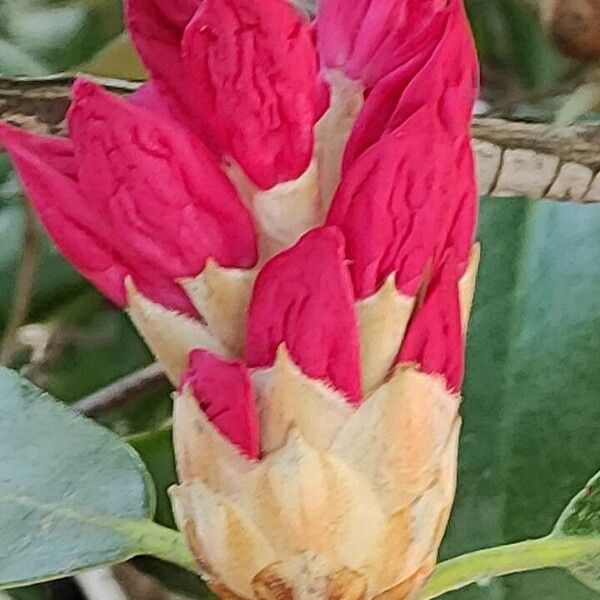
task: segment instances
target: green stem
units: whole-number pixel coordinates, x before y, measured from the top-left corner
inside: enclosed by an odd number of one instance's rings
[[[418,600],[430,600],[446,593],[489,578],[515,573],[551,567],[567,567],[600,551],[600,539],[580,537],[548,537],[477,551],[440,563],[427,583],[418,596]]]
[[[120,530],[135,542],[136,554],[141,555],[151,555],[162,560],[169,562],[189,571],[198,573],[198,566],[189,550],[184,536],[179,532],[149,521],[127,521],[120,524]]]

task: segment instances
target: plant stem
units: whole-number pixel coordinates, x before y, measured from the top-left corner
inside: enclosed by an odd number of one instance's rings
[[[109,385],[80,400],[73,405],[73,409],[89,416],[104,414],[127,405],[156,392],[162,391],[167,392],[172,389],[164,373],[162,366],[158,363],[153,363],[120,379]]]
[[[446,593],[489,578],[515,573],[551,567],[566,567],[583,560],[600,552],[600,538],[547,536],[542,538],[477,551],[440,563],[437,567],[432,576],[418,596],[418,600],[430,600]]]
[[[19,329],[27,319],[36,271],[39,240],[39,234],[36,216],[29,202],[24,200],[25,225],[21,259],[17,279],[15,283],[14,292],[10,314],[3,338],[0,347],[0,365],[8,365],[12,360],[16,345],[16,338]]]
[[[179,532],[149,521],[123,521],[119,526],[122,532],[135,541],[136,555],[150,555],[195,573],[199,572],[197,564],[189,550],[184,536]]]

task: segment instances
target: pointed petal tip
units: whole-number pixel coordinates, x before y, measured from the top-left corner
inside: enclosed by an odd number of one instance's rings
[[[0,143],[6,146],[13,140],[18,138],[23,135],[26,135],[22,130],[15,126],[5,121],[0,120]]]
[[[78,101],[90,96],[97,94],[101,94],[105,93],[104,88],[90,79],[80,76],[75,79],[71,91],[73,100]]]
[[[214,425],[231,443],[239,448],[247,458],[254,460],[259,459],[259,441],[258,418],[253,389],[248,370],[244,364],[238,361],[221,358],[203,349],[194,349],[189,355],[187,368],[181,378],[180,388],[190,386],[194,396],[207,417]]]
[[[320,227],[306,233],[295,245],[275,256],[266,263],[257,277],[250,306],[246,336],[247,363],[253,367],[269,367],[275,362],[277,348],[284,341],[293,360],[307,376],[326,381],[346,395],[350,403],[358,403],[361,398],[358,332],[351,281],[344,260],[343,237],[338,227]]]

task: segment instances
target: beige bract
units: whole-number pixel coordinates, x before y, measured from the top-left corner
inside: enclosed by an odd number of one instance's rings
[[[326,599],[411,598],[433,569],[454,496],[460,419],[458,415],[459,398],[447,392],[442,378],[422,373],[411,365],[401,365],[354,411],[326,387],[303,376],[282,351],[275,367],[258,375],[257,395],[262,431],[263,457],[259,463],[246,460],[209,422],[188,389],[175,398],[175,436],[180,485],[171,490],[175,514],[212,589],[224,598],[291,600]]]

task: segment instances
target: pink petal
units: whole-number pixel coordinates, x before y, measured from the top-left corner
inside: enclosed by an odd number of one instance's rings
[[[137,277],[150,283],[162,280],[168,282],[181,277],[196,275],[202,270],[207,258],[212,257],[225,267],[252,267],[256,260],[255,235],[251,218],[232,185],[221,171],[210,153],[191,135],[173,123],[108,93],[95,84],[80,79],[74,87],[75,99],[69,113],[69,126],[78,165],[80,187],[88,203],[100,218],[98,227],[106,227],[123,258]],[[176,287],[168,306],[183,309],[180,303],[184,297]],[[151,298],[164,302],[152,293]]]
[[[189,385],[200,407],[219,432],[249,458],[255,460],[259,458],[259,425],[253,390],[247,368],[242,363],[226,361],[204,350],[194,350],[189,354],[188,370],[182,375],[181,386]]]
[[[477,57],[468,21],[461,2],[454,1],[448,11],[440,14],[431,24],[420,44],[422,50],[414,53],[413,57],[378,83],[370,93],[355,125],[345,151],[344,168],[348,168],[360,154],[379,140],[383,135],[396,129],[417,109],[425,104],[436,105],[441,122],[450,134],[463,136],[467,133],[477,92],[479,75]]]
[[[267,189],[280,182],[297,178],[305,171],[311,158],[313,142],[312,128],[315,120],[315,101],[322,96],[316,89],[316,58],[310,27],[286,0],[205,0],[186,30],[183,41],[182,52],[190,92],[196,100],[195,108],[200,120],[211,127],[211,132],[224,152],[231,154],[260,188]]]
[[[105,239],[97,234],[93,222],[98,218],[82,199],[77,183],[74,179],[74,160],[70,141],[36,136],[0,122],[0,143],[5,146],[22,181],[25,189],[43,225],[66,258],[87,278],[112,300],[122,306],[126,303],[123,282],[127,272]]]
[[[75,180],[77,176],[77,170],[74,155],[73,144],[69,139],[31,134],[0,120],[0,141],[8,147],[13,147],[23,153],[41,157],[48,167],[56,170],[65,176]]]
[[[322,62],[326,67],[340,69],[350,78],[362,81],[367,87],[371,87],[380,79],[410,60],[413,53],[418,51],[421,40],[426,34],[428,28],[437,15],[449,9],[446,5],[455,3],[461,0],[366,0],[357,0],[350,2],[343,0],[320,0],[317,22],[319,50]]]
[[[181,55],[181,44],[185,28],[200,5],[202,0],[126,0],[126,16],[129,29],[137,49],[152,77],[150,87],[155,89],[142,91],[138,103],[154,111],[161,105],[159,114],[164,114],[165,109],[171,117],[176,119],[204,141],[215,153],[219,151],[209,133],[209,124],[200,120],[197,112],[194,108],[197,102],[197,93],[192,93],[187,83]]]
[[[415,295],[420,287],[425,269],[434,258],[440,240],[446,239],[451,224],[453,204],[450,200],[453,193],[450,180],[455,159],[452,143],[442,128],[434,110],[426,106],[414,114],[402,127],[386,136],[360,156],[344,175],[335,196],[326,223],[338,226],[342,231],[346,240],[346,254],[356,297],[365,298],[373,294],[390,274],[395,273],[398,287],[404,294]]]
[[[169,119],[174,116],[168,99],[161,90],[159,85],[154,80],[144,84],[135,92],[129,97],[129,101],[136,105],[146,109],[158,116]]]
[[[345,394],[351,403],[357,403],[361,399],[358,333],[351,283],[343,258],[343,237],[335,227],[323,227],[308,232],[291,248],[275,256],[263,267],[256,281],[249,311],[246,343],[248,364],[252,367],[268,367],[274,363],[278,346],[284,342],[296,364],[310,377],[326,381]]]
[[[441,237],[436,253],[436,262],[442,264],[450,260],[456,263],[459,275],[465,272],[474,240],[477,222],[479,196],[477,186],[474,161],[470,137],[466,135],[455,140],[454,145],[455,167],[452,173],[451,194],[452,207],[450,221],[450,227],[445,237]]]
[[[464,338],[462,333],[458,286],[458,281],[455,268],[447,268],[436,276],[429,286],[423,303],[417,310],[407,329],[398,358],[399,362],[416,362],[425,373],[444,375],[449,389],[456,392],[460,390],[464,374]]]
[[[180,47],[184,30],[200,4],[200,0],[126,0],[126,18],[128,27],[140,55],[153,77],[175,90],[183,85]]]

